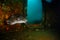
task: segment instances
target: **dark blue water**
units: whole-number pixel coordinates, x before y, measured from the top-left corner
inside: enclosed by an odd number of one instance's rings
[[[43,18],[42,9],[43,8],[42,4],[42,0],[28,0],[27,3],[27,17],[28,23],[30,23],[41,22],[42,18]],[[51,0],[46,0],[47,2],[51,2]]]

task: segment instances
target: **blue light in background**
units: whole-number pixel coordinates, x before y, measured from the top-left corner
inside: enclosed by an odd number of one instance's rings
[[[28,0],[27,3],[27,17],[28,23],[35,23],[35,21],[41,21],[42,19],[42,15],[43,17],[42,12],[42,0]]]
[[[49,3],[51,3],[53,1],[51,0],[45,0]]]

